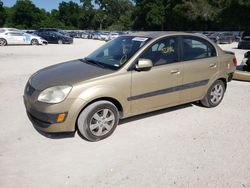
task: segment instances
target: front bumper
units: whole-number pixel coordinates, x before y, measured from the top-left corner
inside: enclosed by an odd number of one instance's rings
[[[50,104],[44,103],[37,101],[38,96],[40,92],[36,90],[31,86],[27,84],[23,98],[27,114],[34,127],[44,132],[71,132],[75,131],[75,126],[78,115],[86,103],[84,100],[80,99],[69,99],[71,98],[66,99],[62,102],[57,104]],[[57,123],[57,119],[59,114],[61,114],[64,113],[65,117],[63,121],[59,123]]]
[[[58,113],[45,113],[37,111],[31,108],[30,107],[29,112],[27,108],[26,107],[27,111],[26,111],[29,118],[32,122],[33,123],[37,126],[41,128],[47,128],[53,124],[59,124],[64,122],[67,118],[67,116],[68,112]],[[58,116],[61,114],[65,114],[64,120],[59,123],[57,122]]]

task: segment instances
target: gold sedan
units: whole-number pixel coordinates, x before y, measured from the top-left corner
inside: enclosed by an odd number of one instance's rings
[[[114,131],[120,119],[189,102],[200,101],[205,107],[216,107],[222,100],[227,86],[227,82],[231,80],[237,63],[234,54],[222,51],[219,47],[203,35],[173,32],[144,32],[119,37],[107,43],[85,58],[72,61],[52,66],[41,70],[32,75],[26,86],[24,94],[24,101],[28,116],[36,128],[46,132],[73,132],[77,129],[80,134],[90,141],[97,141],[105,138],[111,135]]]

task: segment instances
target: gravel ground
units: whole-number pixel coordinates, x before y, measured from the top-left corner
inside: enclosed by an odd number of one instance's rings
[[[105,42],[89,40],[75,40],[74,45],[22,46],[9,46],[0,48],[0,120],[1,124],[0,135],[0,188],[27,188],[31,187],[38,188],[51,187],[55,188],[74,187],[126,188],[130,187],[157,188],[161,187],[172,188],[250,188],[250,99],[250,83],[246,82],[232,81],[229,85],[223,101],[218,107],[211,109],[201,107],[194,104],[188,104],[143,115],[123,120],[112,136],[102,141],[95,143],[88,142],[82,139],[76,134],[72,137],[68,135],[63,135],[50,138],[44,137],[35,130],[26,115],[22,99],[23,90],[26,82],[30,75],[43,67],[64,61],[81,58]],[[239,64],[245,51],[234,49],[238,44],[234,43],[230,45],[222,45],[223,49],[235,51]]]

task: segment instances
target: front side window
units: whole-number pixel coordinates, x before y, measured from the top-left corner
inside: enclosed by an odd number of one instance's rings
[[[182,45],[183,49],[183,55],[182,59],[185,61],[199,59],[212,57],[216,56],[216,51],[212,44],[211,44],[207,41],[204,39],[197,37],[183,37],[183,41]]]
[[[152,62],[154,66],[162,65],[167,64],[173,63],[178,61],[178,38],[176,37],[167,37],[169,38],[165,38],[158,41],[148,48],[146,50],[140,57],[141,58],[150,59]]]
[[[144,37],[127,36],[123,36],[115,39],[107,43],[101,47],[85,58],[85,60],[91,63],[95,63],[104,67],[110,68],[116,70],[123,66],[134,54],[150,40],[150,38]]]

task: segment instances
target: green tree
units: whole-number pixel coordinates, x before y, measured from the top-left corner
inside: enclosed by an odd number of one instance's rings
[[[59,19],[63,24],[69,28],[79,29],[79,19],[81,14],[81,10],[78,4],[71,1],[69,2],[63,2],[59,4],[59,16],[58,14]]]
[[[50,13],[48,12],[46,12],[46,14],[45,18],[41,21],[40,25],[42,26],[40,27],[51,28],[60,28],[64,29],[65,27],[64,23],[62,23],[59,19],[59,11],[57,9],[53,9]]]
[[[5,24],[6,18],[7,15],[4,7],[3,6],[3,2],[0,0],[0,27],[1,27]]]
[[[94,5],[93,5],[91,0],[80,0],[80,1],[82,4],[81,13],[79,21],[79,28],[82,29],[92,29],[94,28],[93,23],[92,24],[95,14]]]
[[[41,15],[41,10],[34,5],[30,0],[17,0],[15,5],[13,6],[13,10],[12,21],[14,25],[18,28],[22,28],[29,29],[34,27],[32,26],[40,22],[42,18]]]
[[[106,28],[112,25],[116,25],[123,24],[126,18],[124,17],[130,17],[132,13],[131,12],[133,8],[133,5],[131,1],[129,0],[95,0],[95,2],[99,7],[99,16],[97,13],[97,17],[96,20],[101,20],[102,22],[103,23],[100,22],[103,27]],[[100,18],[100,15],[104,14],[105,14],[104,19]],[[132,23],[132,19],[131,22],[127,25],[129,25]]]

